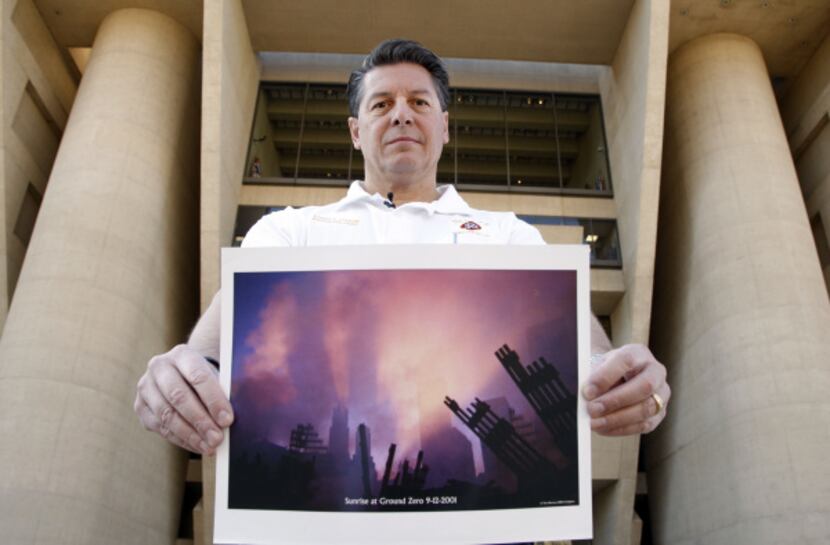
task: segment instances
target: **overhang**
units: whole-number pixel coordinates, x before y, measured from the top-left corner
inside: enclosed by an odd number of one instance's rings
[[[444,57],[503,59],[588,64],[611,64],[634,0],[525,0],[518,2],[507,0],[418,0],[356,0],[345,2],[314,0],[299,2],[292,0],[242,0],[253,47],[257,51],[323,52],[365,54],[385,38],[403,37],[418,40]]]
[[[37,8],[58,44],[68,48],[91,47],[100,24],[107,15],[120,9],[131,8],[140,8],[152,10],[165,14],[181,23],[190,30],[201,44],[202,38],[203,0],[33,0]]]
[[[683,44],[697,37],[720,32],[731,32],[751,38],[761,47],[771,77],[788,78],[796,76],[827,35],[830,28],[830,1],[821,0],[673,0],[671,7],[669,49],[670,53]]]

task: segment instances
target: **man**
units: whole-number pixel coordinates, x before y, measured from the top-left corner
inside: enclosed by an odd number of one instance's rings
[[[539,231],[510,214],[471,209],[450,186],[436,187],[436,172],[443,145],[448,143],[448,76],[441,59],[418,43],[392,39],[379,45],[351,76],[348,89],[350,110],[349,126],[353,144],[364,156],[365,180],[353,183],[345,199],[331,205],[287,210],[268,215],[251,228],[242,246],[289,246],[378,243],[461,243],[544,244]],[[219,299],[217,295],[194,329],[188,342],[152,359],[139,383],[134,407],[143,425],[180,447],[211,456],[233,419],[233,411],[218,382],[215,368],[208,362],[219,356]],[[584,390],[593,430],[609,436],[648,433],[662,421],[670,394],[665,369],[644,345],[629,345],[614,350],[597,320],[593,317],[591,335],[593,371]]]

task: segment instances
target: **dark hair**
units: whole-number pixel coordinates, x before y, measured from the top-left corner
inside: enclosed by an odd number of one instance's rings
[[[439,99],[442,111],[446,111],[450,102],[449,85],[449,76],[443,61],[434,53],[419,43],[414,41],[401,39],[391,39],[381,43],[364,59],[362,65],[351,73],[347,88],[350,112],[352,117],[357,117],[362,96],[362,82],[364,77],[369,71],[378,66],[391,65],[403,63],[412,63],[421,66],[430,73]]]

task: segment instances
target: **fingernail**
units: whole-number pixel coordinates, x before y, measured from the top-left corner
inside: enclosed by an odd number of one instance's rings
[[[594,385],[589,383],[583,390],[583,395],[587,400],[591,400],[595,398],[598,393],[598,388]]]
[[[198,446],[199,446],[199,450],[203,453],[206,453],[209,449],[209,448],[208,444],[203,441],[201,441]]]
[[[605,411],[604,405],[600,402],[593,402],[588,404],[587,408],[590,415],[596,417],[601,416]]]
[[[232,418],[229,412],[222,410],[218,416],[218,423],[223,426],[229,426],[232,422]]]
[[[591,429],[597,429],[605,426],[606,424],[606,419],[602,418],[597,418],[599,419],[592,419],[590,423]]]
[[[223,437],[220,433],[214,430],[210,430],[207,434],[207,438],[210,445],[215,446],[222,442]]]

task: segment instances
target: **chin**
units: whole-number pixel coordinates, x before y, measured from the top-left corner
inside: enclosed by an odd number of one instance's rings
[[[414,161],[399,161],[387,167],[386,171],[391,174],[403,175],[410,174],[415,174],[424,171],[424,166]]]

